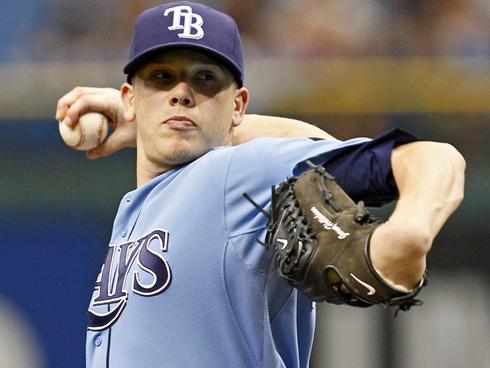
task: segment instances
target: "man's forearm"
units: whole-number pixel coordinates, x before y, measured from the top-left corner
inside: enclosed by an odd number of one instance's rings
[[[335,140],[335,138],[317,127],[313,125],[297,120],[285,118],[262,115],[250,114],[246,114],[242,124],[235,128],[232,141],[233,145],[244,143],[259,137],[275,137],[282,138],[305,137],[315,137],[330,140]]]
[[[446,221],[462,201],[464,194],[464,181],[465,161],[459,152],[449,144],[430,142],[418,142],[397,147],[392,153],[392,166],[395,179],[400,195],[396,208],[393,215],[401,216],[414,222],[421,231],[432,242]],[[427,253],[429,249],[422,249]]]
[[[445,222],[462,201],[464,193],[464,181],[465,161],[456,149],[448,144],[431,142],[414,142],[395,148],[392,154],[392,164],[393,172],[400,196],[394,211],[387,222],[379,227],[373,235],[371,242],[371,258],[376,269],[386,278],[397,284],[411,289],[420,279],[425,269],[425,258],[431,247],[434,239]]]

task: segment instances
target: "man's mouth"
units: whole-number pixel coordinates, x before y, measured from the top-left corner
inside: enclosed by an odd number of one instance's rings
[[[184,116],[173,116],[163,122],[163,124],[167,125],[170,129],[177,130],[191,130],[196,128],[196,124],[193,121],[193,120],[188,117]]]

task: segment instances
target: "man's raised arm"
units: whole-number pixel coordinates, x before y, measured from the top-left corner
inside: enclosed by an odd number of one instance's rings
[[[87,152],[87,156],[90,160],[109,156],[123,148],[136,146],[136,126],[125,120],[122,111],[122,103],[119,91],[112,88],[76,87],[67,93],[58,100],[56,112],[56,120],[62,121],[70,126],[76,124],[80,115],[89,112],[99,112],[105,114],[112,123],[112,133],[105,142],[98,147]],[[280,137],[284,138],[297,137],[313,137],[331,140],[336,139],[315,126],[298,120],[253,114],[245,116],[243,123],[234,130],[233,145],[241,144],[258,137]]]
[[[373,264],[379,273],[394,284],[401,286],[407,289],[413,289],[422,277],[426,264],[426,256],[430,250],[434,239],[446,221],[462,201],[464,194],[464,181],[465,161],[459,152],[449,144],[432,142],[419,141],[403,145],[394,149],[391,156],[393,173],[399,192],[399,197],[394,211],[388,220],[377,229],[372,236],[370,253]]]

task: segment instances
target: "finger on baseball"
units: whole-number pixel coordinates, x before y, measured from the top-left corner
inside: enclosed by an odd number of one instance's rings
[[[57,105],[55,117],[57,121],[64,121],[69,110],[71,106],[84,96],[89,96],[98,95],[102,94],[104,90],[102,88],[90,87],[75,87],[59,99]],[[65,121],[66,124],[70,125],[74,123],[74,121]]]
[[[87,87],[75,87],[64,95],[58,100],[55,118],[60,121],[64,119],[69,107],[84,93],[86,93]]]
[[[121,142],[119,142],[110,135],[109,138],[99,146],[93,149],[86,152],[87,159],[93,160],[110,156],[114,153],[122,148]]]
[[[96,94],[88,95],[88,94],[79,97],[67,110],[64,118],[62,121],[69,126],[74,124],[78,121],[79,117],[85,113],[90,112],[99,112],[104,114],[110,119],[112,119],[111,113],[106,100],[99,97],[101,96]]]

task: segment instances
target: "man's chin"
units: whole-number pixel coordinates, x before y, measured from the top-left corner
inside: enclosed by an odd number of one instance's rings
[[[202,156],[209,151],[209,149],[205,150],[203,149],[199,150],[195,149],[189,150],[191,149],[186,149],[182,148],[176,148],[169,152],[167,158],[166,156],[166,161],[172,165],[177,166],[187,164],[197,159]]]

